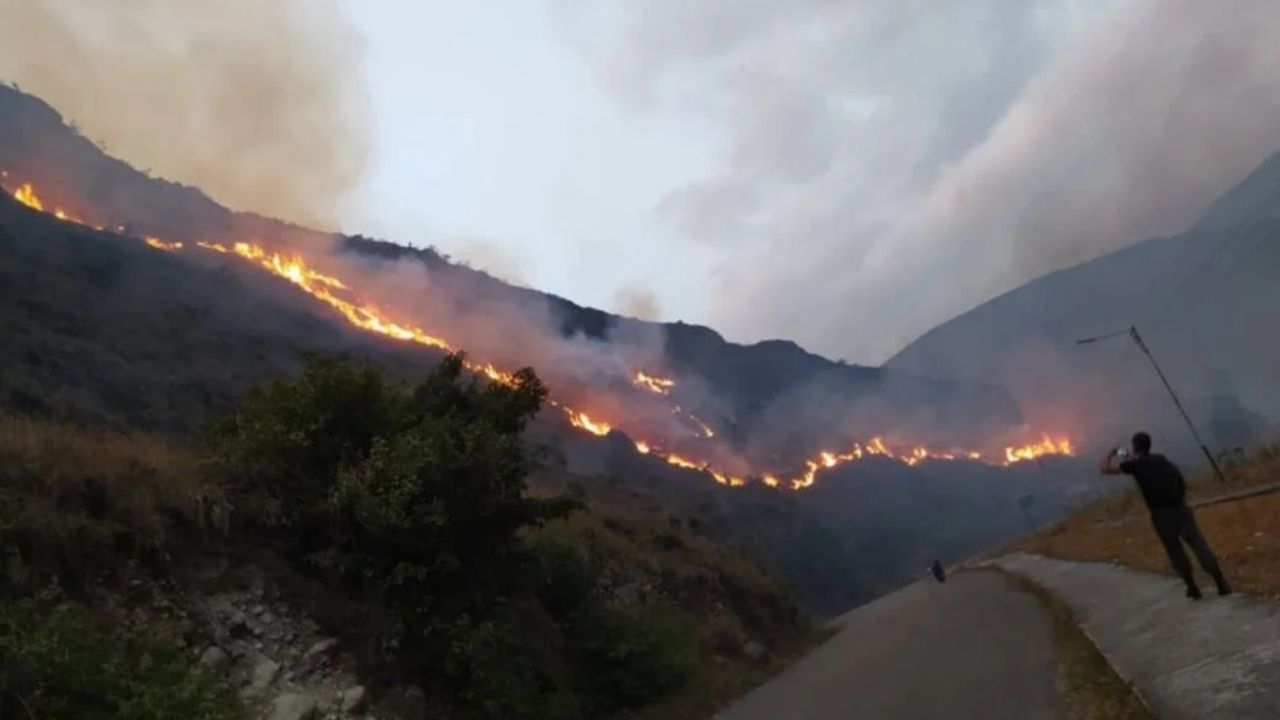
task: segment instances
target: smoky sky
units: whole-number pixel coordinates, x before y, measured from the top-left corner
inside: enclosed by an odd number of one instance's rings
[[[221,0],[212,3],[159,0],[0,0],[0,77],[42,97],[114,155],[156,175],[200,187],[217,200],[232,207],[322,226],[334,226],[340,201],[366,170],[369,141],[361,72],[364,39],[349,28],[331,0]]]
[[[747,2],[728,0],[589,3],[567,0],[556,5],[566,36],[592,65],[601,84],[635,112],[678,106],[718,126],[726,141],[718,162],[708,175],[669,192],[653,209],[693,242],[718,248],[722,259],[707,291],[715,294],[714,324],[735,338],[790,337],[815,350],[863,362],[879,362],[930,327],[1034,277],[1150,236],[1176,233],[1280,146],[1280,5],[1265,0],[1206,3],[1198,0],[903,2]]]
[[[709,324],[737,342],[789,337],[817,353],[876,364],[931,327],[1037,276],[1150,236],[1176,233],[1280,146],[1280,6],[1269,0],[902,0],[544,0],[503,8],[436,1],[410,5],[342,0],[226,0],[216,3],[74,0],[0,0],[0,75],[45,98],[113,154],[163,177],[198,186],[235,208],[442,249],[512,281],[634,316]]]

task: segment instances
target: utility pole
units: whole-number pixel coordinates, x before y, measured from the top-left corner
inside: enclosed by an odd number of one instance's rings
[[[1083,345],[1128,334],[1148,359],[1188,427],[1193,437],[1199,446],[1215,474],[1221,482],[1226,483],[1227,478],[1200,436],[1186,410],[1154,356],[1142,338],[1135,326],[1130,326],[1127,330],[1085,339],[1077,340],[1077,345]]]

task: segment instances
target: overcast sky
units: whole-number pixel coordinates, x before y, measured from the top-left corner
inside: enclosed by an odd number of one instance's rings
[[[65,109],[87,133],[141,167],[204,187],[236,207],[283,214],[406,243],[431,244],[505,278],[616,312],[711,325],[735,341],[785,337],[828,356],[877,364],[928,328],[1026,280],[1148,236],[1176,232],[1280,145],[1280,5],[1266,0],[517,0],[500,3],[433,0],[272,0],[269,22],[251,22],[254,2],[185,5],[153,0],[104,5],[100,0],[0,0],[0,72]],[[223,138],[209,142],[209,122],[236,107],[257,109]],[[189,104],[184,122],[134,91],[143,85],[156,97]],[[183,165],[180,149],[198,144],[207,151]],[[311,181],[269,192],[291,175]],[[231,163],[233,157],[271,158],[270,163]]]

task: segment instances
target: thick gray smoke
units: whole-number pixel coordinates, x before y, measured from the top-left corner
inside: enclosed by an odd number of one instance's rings
[[[363,40],[346,25],[332,0],[227,0],[211,3],[153,0],[0,0],[0,78],[13,82],[49,101],[91,138],[156,175],[200,187],[228,206],[314,224],[333,225],[338,201],[359,178],[369,156],[363,90],[359,76]]]
[[[936,324],[1024,281],[1148,236],[1176,232],[1280,146],[1279,4],[1267,1],[1132,0],[1120,3],[1041,0],[1037,2],[887,3],[805,1],[749,4],[728,0],[673,2],[598,6],[559,2],[565,32],[628,104],[655,103],[701,113],[727,133],[727,151],[714,175],[671,194],[659,208],[692,238],[725,247],[726,264],[719,279],[719,324],[738,337],[786,336],[833,355],[874,363]]]

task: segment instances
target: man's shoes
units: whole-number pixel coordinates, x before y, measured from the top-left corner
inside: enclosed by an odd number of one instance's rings
[[[1198,600],[1202,598],[1202,594],[1198,587],[1194,586],[1188,586],[1186,592],[1186,597],[1194,600]]]
[[[1229,585],[1224,582],[1219,584],[1217,590],[1219,596],[1228,596],[1233,594],[1233,590]]]

